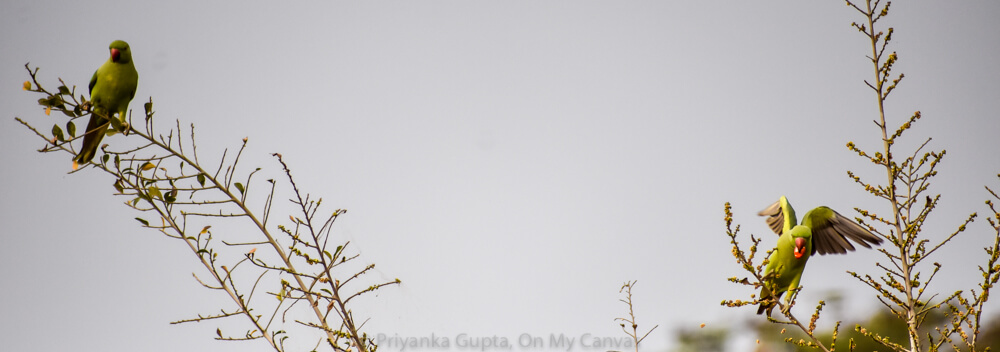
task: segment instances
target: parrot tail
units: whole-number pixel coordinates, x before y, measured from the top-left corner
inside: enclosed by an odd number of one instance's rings
[[[78,155],[74,158],[74,162],[78,164],[85,164],[91,161],[94,157],[102,139],[103,139],[109,123],[107,119],[100,117],[95,113],[93,113],[88,124],[81,149]]]

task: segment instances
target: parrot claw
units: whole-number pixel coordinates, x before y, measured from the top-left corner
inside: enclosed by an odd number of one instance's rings
[[[120,123],[121,133],[126,136],[128,136],[130,131],[130,126],[131,126],[129,122],[124,115],[124,113],[120,113],[118,119]]]

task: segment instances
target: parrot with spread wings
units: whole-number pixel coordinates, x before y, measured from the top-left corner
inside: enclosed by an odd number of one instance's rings
[[[80,164],[89,163],[95,155],[99,145],[106,133],[114,114],[117,113],[120,120],[125,121],[129,103],[136,93],[138,75],[133,62],[129,44],[124,41],[116,40],[109,45],[110,57],[94,74],[89,83],[90,100],[93,108],[80,151],[74,159],[74,170]]]
[[[856,222],[841,215],[835,211],[825,206],[815,208],[806,213],[801,224],[797,224],[795,212],[785,196],[781,196],[778,201],[758,213],[761,216],[767,216],[766,222],[779,237],[776,247],[771,254],[764,272],[764,285],[760,294],[761,301],[757,314],[765,312],[770,316],[777,300],[786,292],[798,287],[807,261],[814,254],[841,254],[856,250],[851,241],[866,248],[881,244],[883,239],[873,234]],[[785,305],[786,310],[791,296],[787,296]]]

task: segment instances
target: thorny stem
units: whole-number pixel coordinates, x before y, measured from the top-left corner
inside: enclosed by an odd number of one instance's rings
[[[255,317],[251,315],[233,287],[226,284],[226,280],[218,274],[217,270],[209,260],[207,255],[202,255],[198,243],[190,236],[185,236],[186,231],[175,219],[162,208],[152,204],[153,208],[168,225],[173,230],[178,234],[177,238],[183,239],[190,249],[199,259],[202,264],[211,274],[220,286],[210,288],[223,289],[240,308],[242,314],[248,317],[259,330],[263,336],[274,349],[280,351],[280,347],[259,323]],[[168,146],[163,145],[147,134],[132,128],[131,132],[172,153],[190,164],[214,183],[218,189],[229,196],[231,201],[235,199],[234,195],[223,187],[217,179],[201,168],[198,164],[192,163],[186,157],[178,154]],[[118,173],[104,165],[93,163],[98,169],[119,178]],[[22,119],[16,119],[30,129],[37,135],[44,139],[47,137]],[[120,178],[123,182],[127,182],[129,189],[142,190],[142,186],[132,182],[127,178]],[[235,200],[244,211],[252,217],[245,205]],[[63,150],[71,151],[60,145]]]
[[[896,193],[897,189],[896,182],[898,171],[893,160],[891,149],[893,141],[889,138],[885,116],[885,108],[884,104],[887,93],[885,89],[886,77],[889,72],[881,67],[884,50],[879,50],[879,44],[881,33],[875,31],[876,14],[875,9],[878,5],[878,0],[873,5],[872,0],[866,0],[866,6],[864,10],[858,9],[867,18],[867,30],[866,35],[869,39],[871,51],[871,60],[875,74],[874,89],[877,95],[877,101],[879,116],[879,126],[882,136],[884,156],[883,165],[886,171],[888,196],[891,206],[894,219],[893,224],[900,246],[898,245],[900,265],[906,299],[906,319],[911,351],[921,351],[918,328],[917,303],[913,296],[912,268],[909,250],[913,242],[909,240],[901,225],[903,221]],[[890,54],[890,61],[895,54]]]
[[[201,234],[208,233],[208,241],[212,238],[207,226],[198,236],[187,236],[186,221],[179,223],[172,209],[176,205],[197,205],[234,203],[243,213],[218,214],[187,212],[182,210],[180,216],[186,219],[187,215],[215,217],[245,216],[251,220],[265,238],[272,248],[281,258],[285,268],[270,268],[290,273],[321,324],[307,324],[325,331],[331,346],[343,351],[352,349],[338,346],[333,342],[345,334],[329,327],[325,315],[321,310],[318,295],[309,294],[311,286],[306,285],[300,273],[295,268],[290,257],[267,229],[265,225],[245,204],[246,191],[241,188],[239,197],[229,189],[233,181],[239,157],[246,145],[246,138],[234,161],[228,165],[220,180],[219,175],[224,165],[225,153],[217,171],[212,173],[202,167],[198,162],[196,151],[192,158],[183,153],[179,125],[177,140],[179,151],[172,147],[173,131],[165,138],[161,134],[158,139],[153,136],[151,101],[146,106],[145,131],[135,129],[131,122],[124,128],[149,142],[143,146],[123,152],[107,152],[115,156],[114,171],[108,164],[106,155],[103,162],[92,161],[91,165],[118,178],[118,184],[150,203],[150,208],[136,207],[134,202],[129,202],[131,207],[141,211],[155,210],[164,222],[163,226],[151,225],[144,220],[137,218],[147,227],[159,230],[169,237],[183,239],[202,264],[210,273],[219,286],[209,286],[197,279],[206,288],[224,290],[239,307],[238,312],[209,316],[180,321],[198,321],[241,314],[250,319],[260,336],[254,336],[253,331],[248,332],[244,338],[226,338],[219,333],[219,340],[245,340],[263,337],[277,351],[283,351],[283,343],[274,339],[280,332],[269,334],[266,327],[262,326],[257,316],[252,315],[248,304],[250,298],[244,299],[230,278],[233,268],[220,267],[226,274],[222,276],[215,264],[214,253],[201,246]],[[26,64],[26,68],[36,89],[30,89],[47,95],[46,113],[56,108],[72,118],[84,116],[87,108],[74,97],[75,89],[69,91],[64,82],[58,96],[46,90],[37,81],[37,67],[34,71]],[[169,182],[173,192],[182,191],[192,193],[213,188],[222,192],[228,200],[213,200],[186,202],[167,201],[160,195],[154,198],[152,189],[160,181]],[[51,139],[18,117],[16,120],[50,143],[41,152],[60,150],[75,154],[69,143],[83,135],[75,136],[71,132],[70,139],[64,140],[61,136]],[[346,301],[340,300],[338,292],[334,298],[339,304],[339,313],[348,327],[355,346],[359,351],[368,351],[368,345],[364,342],[345,305]],[[156,175],[160,163],[171,156],[181,159],[182,175],[174,177]],[[160,157],[141,158],[131,154],[151,146],[166,151],[169,155]],[[175,187],[175,181],[197,177],[203,186]],[[129,167],[123,170],[118,162],[118,155],[127,155],[122,160],[133,164],[144,162],[148,164],[138,168]],[[330,276],[329,265],[324,265],[325,273],[336,293],[339,286]],[[265,222],[269,211],[274,187],[265,204]],[[197,173],[187,174],[183,172],[184,163],[194,168]],[[399,282],[398,278],[395,282],[375,285],[363,292]],[[194,130],[192,125],[190,142],[195,149]],[[310,222],[309,227],[314,239],[318,239]],[[152,176],[143,176],[145,170],[152,170]],[[167,228],[175,232],[177,236],[166,233]],[[247,177],[247,187],[252,176],[255,171]],[[71,101],[63,99],[62,95],[68,95]],[[204,187],[206,179],[212,186]],[[26,91],[32,86],[25,84]],[[296,195],[302,200],[295,187]],[[281,162],[287,172],[287,165]],[[252,289],[249,298],[253,295]],[[307,219],[310,214],[306,212]]]
[[[331,288],[332,296],[333,301],[337,304],[339,309],[336,310],[347,329],[354,343],[361,352],[368,351],[368,345],[359,333],[354,321],[351,313],[345,306],[345,300],[341,299],[340,292],[340,283],[332,277],[330,270],[332,264],[327,262],[327,257],[321,253],[318,257],[323,268],[325,276]],[[299,205],[305,217],[306,227],[315,243],[320,244],[319,236],[314,229],[312,222],[312,215],[307,207],[308,200],[303,200],[296,184],[292,181],[290,181],[297,199],[295,203]],[[292,179],[290,170],[280,154],[274,153],[278,160],[290,180]],[[332,219],[336,219],[336,213]],[[324,317],[319,319],[325,321]],[[306,296],[311,297],[308,293]]]
[[[169,146],[158,141],[150,135],[132,128],[133,132],[161,148],[176,156],[193,167],[199,172],[205,175],[207,179],[233,203],[237,205],[254,224],[281,259],[283,263],[289,271],[297,273],[293,263],[282,247],[263,224],[247,206],[240,197],[236,195],[222,182],[188,157],[179,153]],[[326,327],[324,316],[315,297],[308,295],[304,295],[319,321]],[[292,275],[299,287],[304,290],[308,287],[299,275]],[[241,301],[234,292],[227,291],[236,303],[242,306]],[[262,334],[266,336],[271,344],[277,349],[278,347],[265,330],[261,330]],[[327,334],[330,341],[335,341],[337,336],[328,329]],[[235,169],[229,171],[235,173]]]
[[[615,321],[623,321],[620,325],[623,331],[627,335],[633,339],[635,351],[638,352],[639,344],[641,342],[654,330],[659,326],[657,325],[648,331],[640,338],[637,328],[638,328],[634,314],[631,290],[637,282],[637,279],[630,282],[625,282],[619,290],[620,293],[625,292],[626,298],[618,300],[628,305],[628,310],[629,318],[616,318]],[[630,325],[632,331],[630,332],[627,330],[626,323]]]

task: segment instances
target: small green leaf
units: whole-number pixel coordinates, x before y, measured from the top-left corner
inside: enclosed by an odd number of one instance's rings
[[[147,101],[144,105],[144,109],[145,113],[147,116],[151,115],[152,109],[152,101],[148,102]]]
[[[120,168],[120,156],[116,154],[114,158],[114,164],[116,168]],[[107,155],[106,153],[105,155]]]
[[[111,125],[115,131],[121,131],[122,127],[123,127],[121,121],[110,116],[109,117],[109,118]]]
[[[65,141],[65,137],[64,136],[61,128],[56,124],[55,124],[52,129],[52,133],[54,137],[55,137],[60,141]]]
[[[245,190],[243,185],[241,183],[237,182],[236,181],[235,185],[238,190],[241,194],[243,194]]]
[[[149,226],[149,224],[147,220],[138,217],[134,218],[141,223],[146,226]]]
[[[153,197],[163,199],[163,197],[159,189],[155,186],[150,186],[147,190],[149,197]]]
[[[124,191],[122,190],[124,189],[122,179],[118,179],[114,184],[114,187],[119,193]]]
[[[50,107],[56,107],[61,105],[65,102],[57,95],[52,95],[45,98],[38,99],[38,103],[43,106]]]
[[[197,176],[197,180],[201,186],[204,186],[205,182],[205,175],[200,173]]]
[[[67,131],[70,137],[72,138],[76,136],[75,134],[76,130],[75,124],[71,121],[67,122]]]
[[[62,85],[58,87],[59,94],[69,95],[71,94],[69,89],[64,85]]]
[[[143,171],[147,171],[154,168],[156,166],[150,162],[147,162],[141,166],[141,170]]]
[[[166,194],[164,198],[167,203],[172,203],[176,201],[177,190],[172,190]]]

